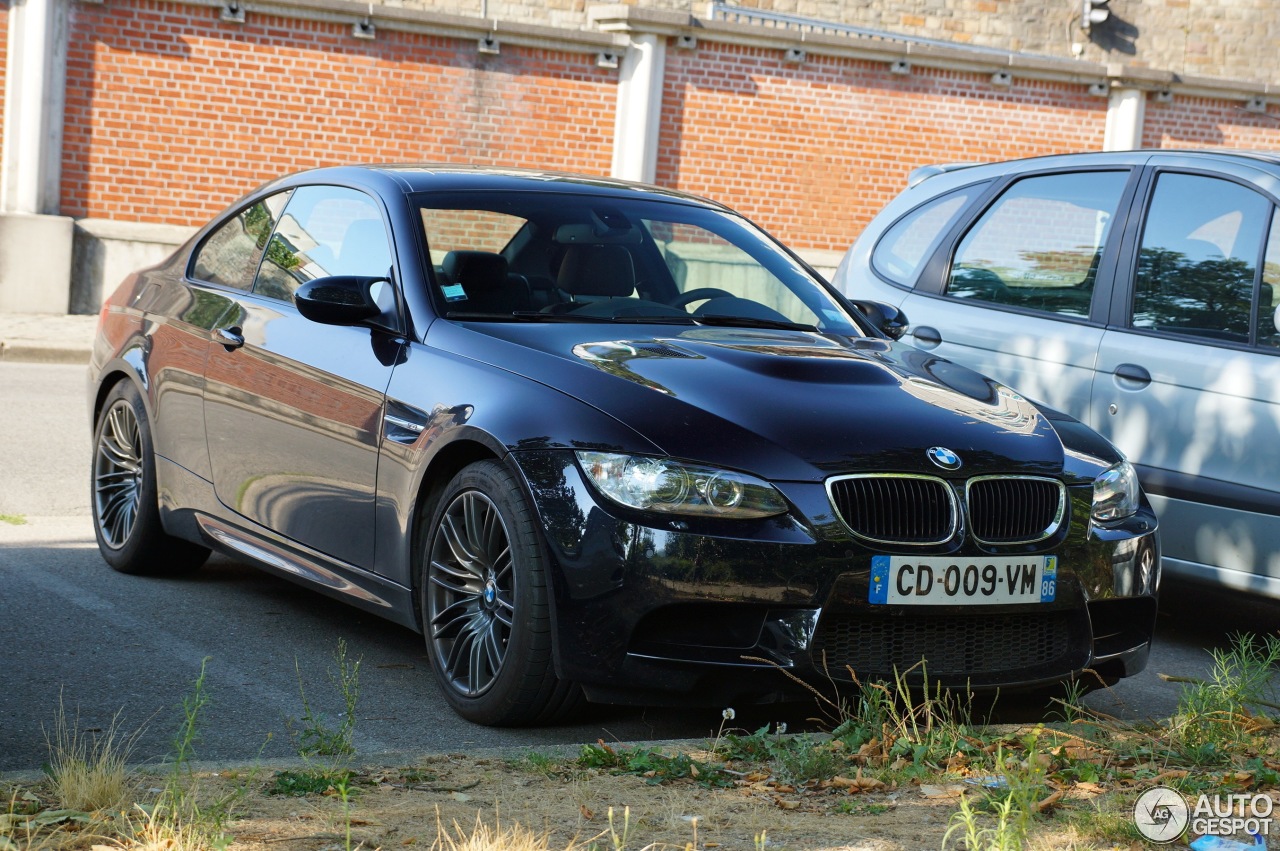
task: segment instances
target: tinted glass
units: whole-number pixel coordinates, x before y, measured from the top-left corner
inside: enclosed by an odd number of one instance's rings
[[[963,238],[956,253],[946,291],[949,297],[1009,305],[1066,316],[1085,317],[1089,316],[1097,268],[1129,174],[1128,170],[1047,175],[1022,179],[1005,191]]]
[[[191,273],[196,279],[248,291],[251,287],[264,247],[289,196],[289,192],[282,192],[253,204],[212,233],[200,246],[194,259]]]
[[[379,209],[370,197],[356,190],[341,187],[311,186],[297,189],[282,216],[269,244],[254,287],[255,293],[291,301],[293,291],[301,284],[318,277],[334,275],[390,276],[391,253]]]
[[[1257,315],[1257,330],[1256,339],[1259,346],[1269,348],[1280,348],[1280,211],[1273,213],[1266,250]]]
[[[768,236],[737,215],[683,203],[546,192],[496,193],[474,192],[420,197],[421,215],[436,272],[436,291],[448,317],[498,320],[518,314],[528,320],[545,314],[549,321],[658,320],[677,324],[806,325],[841,334],[862,336],[848,314],[805,267]]]
[[[920,269],[940,240],[951,227],[977,190],[973,186],[962,190],[936,198],[910,212],[887,230],[873,252],[872,263],[876,271],[893,282],[905,285],[913,285]]]
[[[1252,190],[1231,182],[1197,175],[1162,174],[1158,179],[1145,224],[1136,274],[1132,326],[1138,328],[1244,343],[1249,340],[1256,266],[1272,211],[1270,201]]]

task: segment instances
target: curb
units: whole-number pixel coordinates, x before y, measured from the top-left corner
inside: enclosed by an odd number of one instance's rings
[[[52,345],[42,345],[38,343],[9,343],[0,341],[0,362],[18,362],[52,364],[88,365],[91,354],[90,348],[80,348]]]

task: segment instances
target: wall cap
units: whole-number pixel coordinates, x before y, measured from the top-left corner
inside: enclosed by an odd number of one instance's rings
[[[987,74],[1008,70],[1015,78],[1088,84],[1108,83],[1112,86],[1171,92],[1179,95],[1247,99],[1265,95],[1280,96],[1280,83],[1269,84],[1218,78],[1181,76],[1167,70],[1117,63],[1107,63],[954,44],[923,43],[886,31],[883,39],[861,34],[818,33],[799,30],[765,27],[748,23],[697,19],[694,15],[618,4],[590,6],[587,11],[589,22],[605,33],[653,33],[669,36],[695,35],[701,41],[786,50],[803,48],[806,54],[886,62],[905,62],[913,66]]]

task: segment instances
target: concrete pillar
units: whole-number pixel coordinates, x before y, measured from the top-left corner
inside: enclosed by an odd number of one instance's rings
[[[1104,140],[1103,151],[1121,151],[1134,150],[1141,147],[1147,94],[1144,90],[1133,88],[1113,87],[1110,93]]]
[[[615,123],[612,175],[618,178],[651,183],[655,180],[666,44],[665,37],[654,34],[633,34],[621,62]]]
[[[9,9],[3,150],[0,154],[0,311],[66,313],[69,307],[73,220],[58,216],[67,55],[67,0],[12,0]]]

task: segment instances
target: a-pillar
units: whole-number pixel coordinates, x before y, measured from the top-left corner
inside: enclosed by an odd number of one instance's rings
[[[0,160],[0,311],[19,312],[66,313],[69,307],[73,228],[73,220],[58,215],[65,91],[68,0],[12,0],[9,9],[3,150]]]

